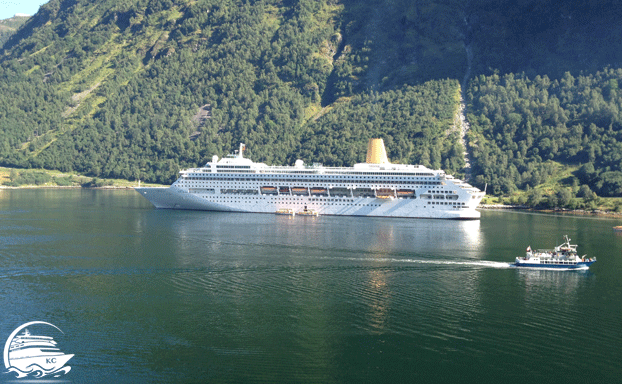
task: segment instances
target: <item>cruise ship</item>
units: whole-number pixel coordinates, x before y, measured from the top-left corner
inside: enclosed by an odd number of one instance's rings
[[[216,155],[204,167],[181,170],[179,178],[169,187],[140,187],[134,188],[157,208],[260,213],[275,213],[288,210],[298,213],[312,211],[322,215],[337,215],[450,219],[480,219],[480,213],[475,210],[485,193],[463,181],[446,174],[441,170],[433,170],[421,165],[392,164],[388,160],[382,139],[370,139],[368,146],[366,162],[357,164],[352,167],[326,167],[319,164],[306,165],[302,160],[297,160],[294,166],[269,166],[244,157],[245,145],[241,143],[238,151],[220,160]]]

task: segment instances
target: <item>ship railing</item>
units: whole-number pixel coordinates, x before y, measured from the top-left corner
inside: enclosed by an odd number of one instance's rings
[[[258,168],[254,168],[258,171],[269,172],[276,171],[298,172],[303,171],[316,171],[320,170],[325,171],[339,171],[351,173],[354,172],[372,172],[376,173],[381,171],[384,172],[406,172],[415,174],[423,172],[423,170],[414,166],[410,166],[394,168],[387,167],[367,169],[368,168],[338,167],[332,167],[324,166],[318,163],[314,163],[313,165],[305,165],[301,168],[297,168],[294,166],[288,166],[272,165]],[[438,175],[433,171],[428,171],[423,174],[416,176],[421,176],[432,177]],[[400,166],[400,164],[392,164],[395,165]]]
[[[535,250],[534,251],[534,252],[543,253],[552,253],[556,251],[553,249],[537,249]]]

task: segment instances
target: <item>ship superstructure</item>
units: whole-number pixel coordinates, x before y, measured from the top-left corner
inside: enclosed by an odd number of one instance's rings
[[[577,251],[577,245],[571,244],[567,235],[564,236],[565,242],[553,249],[538,249],[534,250],[528,245],[525,257],[516,257],[514,266],[519,267],[535,268],[554,269],[588,269],[596,260],[596,258],[589,258],[585,255],[579,257]]]
[[[455,219],[478,219],[480,215],[476,208],[485,194],[476,188],[439,170],[432,170],[420,165],[391,164],[387,158],[382,139],[372,139],[369,143],[366,163],[356,164],[352,167],[325,167],[320,164],[307,165],[301,160],[297,160],[294,166],[269,166],[263,163],[256,163],[243,156],[245,145],[241,144],[237,152],[222,159],[215,156],[204,167],[181,170],[179,179],[167,188],[135,188],[157,208],[269,213],[290,209],[296,212],[313,210],[321,215],[343,215]]]

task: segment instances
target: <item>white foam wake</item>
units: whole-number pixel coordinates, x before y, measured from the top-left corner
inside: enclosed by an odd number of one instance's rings
[[[509,268],[513,265],[511,263],[480,260],[454,260],[422,259],[402,259],[381,257],[373,258],[369,257],[365,258],[353,258],[338,258],[342,260],[357,261],[388,262],[401,263],[423,264],[438,265],[449,265],[466,266],[483,267],[503,269],[505,268]]]
[[[494,268],[507,268],[511,267],[511,263],[480,260],[475,261],[469,260],[450,261],[448,260],[427,260],[409,259],[405,259],[404,262],[408,262],[424,264],[449,265],[475,266]],[[396,261],[401,261],[399,260],[393,260]]]

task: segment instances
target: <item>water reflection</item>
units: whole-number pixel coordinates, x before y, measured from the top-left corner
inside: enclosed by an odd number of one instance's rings
[[[367,270],[366,279],[363,298],[364,297],[366,301],[366,314],[363,315],[366,329],[373,334],[382,334],[385,330],[386,323],[391,309],[391,300],[393,293],[389,284],[386,270],[381,268],[375,268]],[[372,227],[372,234],[371,238],[376,239],[369,243],[368,251],[376,260],[377,266],[390,265],[390,252],[394,248],[395,240],[395,227],[388,225],[382,225],[377,227]]]
[[[326,256],[328,250],[347,250],[354,255],[355,251],[362,258],[382,255],[394,257],[418,255],[423,256],[435,255],[451,259],[461,258],[481,260],[486,243],[481,231],[479,221],[451,221],[362,218],[347,217],[293,218],[275,215],[165,211],[150,211],[144,221],[135,223],[137,233],[155,233],[174,241],[178,256],[186,259],[183,264],[201,262],[197,254],[215,255],[225,253],[235,256],[246,253],[246,247],[253,247],[253,254],[263,254],[263,250],[275,247],[292,250],[292,257]]]
[[[576,299],[578,293],[583,288],[596,276],[588,270],[573,271],[563,270],[546,270],[526,269],[516,268],[518,278],[524,288],[525,293],[527,297],[534,294],[540,294],[544,293],[552,299],[558,298],[562,301]]]

